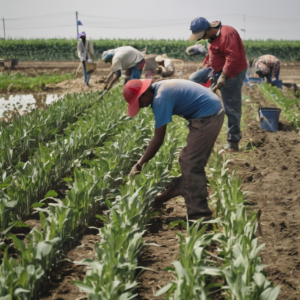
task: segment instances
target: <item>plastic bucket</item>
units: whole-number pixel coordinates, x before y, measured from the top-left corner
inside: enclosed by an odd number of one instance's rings
[[[280,115],[281,109],[277,108],[271,108],[265,107],[259,109],[260,127],[261,128],[267,131],[272,132],[277,132],[278,128],[279,117]]]

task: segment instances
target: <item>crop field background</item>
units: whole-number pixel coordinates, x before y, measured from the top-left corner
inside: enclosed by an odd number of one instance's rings
[[[59,39],[38,39],[32,40],[22,39],[12,40],[1,40],[0,47],[0,58],[18,58],[21,60],[46,60],[50,61],[57,60],[78,60],[76,50],[77,40]],[[187,60],[199,60],[199,58],[193,58],[185,54],[185,49],[195,43],[183,40],[125,40],[119,39],[111,40],[105,39],[103,40],[92,40],[95,53],[96,59],[100,58],[103,51],[126,45],[130,45],[138,49],[143,49],[147,47],[147,54],[158,54],[167,53],[169,57]],[[270,40],[266,41],[258,40],[248,40],[243,41],[248,60],[262,55],[271,53],[283,61],[300,61],[300,41],[286,41]]]

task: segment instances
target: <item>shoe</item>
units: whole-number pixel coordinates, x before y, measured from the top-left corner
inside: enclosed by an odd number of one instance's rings
[[[182,195],[180,191],[175,187],[172,185],[165,190],[159,193],[156,197],[153,203],[152,207],[155,208],[159,208],[162,204],[175,197]]]
[[[227,141],[227,145],[225,145],[224,150],[235,151],[239,151],[239,144],[240,143],[236,142]]]

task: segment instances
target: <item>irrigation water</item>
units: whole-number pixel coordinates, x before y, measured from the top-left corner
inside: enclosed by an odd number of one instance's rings
[[[53,94],[39,93],[34,94],[6,95],[0,95],[0,118],[4,117],[11,112],[16,110],[21,114],[25,114],[33,109],[37,107],[40,108],[45,108],[53,102],[63,97],[63,95]]]

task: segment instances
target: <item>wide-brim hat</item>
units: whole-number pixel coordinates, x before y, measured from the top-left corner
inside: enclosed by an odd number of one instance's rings
[[[163,61],[168,58],[167,54],[165,52],[165,54],[157,56],[155,59],[156,63],[157,61],[158,63]]]
[[[127,82],[123,89],[123,96],[127,102],[128,104],[127,115],[131,117],[132,117],[136,116],[139,110],[139,97],[148,89],[152,82],[152,80],[151,79],[147,79],[141,80],[137,79],[135,80],[131,80]]]

